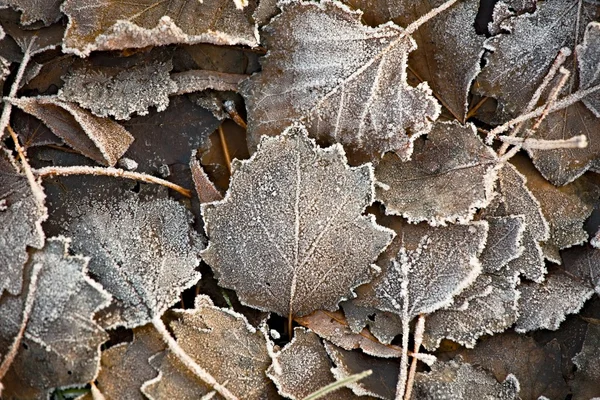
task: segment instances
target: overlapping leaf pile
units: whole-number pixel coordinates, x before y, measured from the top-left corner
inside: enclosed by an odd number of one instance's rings
[[[319,1],[219,0],[159,2],[0,0],[0,86],[4,96],[0,118],[0,398],[5,399],[238,399],[317,398],[315,392],[332,399],[588,399],[600,396],[600,132],[600,4],[590,0],[509,1]]]

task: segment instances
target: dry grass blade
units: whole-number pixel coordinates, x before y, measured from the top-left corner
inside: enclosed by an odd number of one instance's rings
[[[304,400],[315,400],[321,398],[326,395],[331,393],[350,384],[358,381],[372,374],[372,370],[368,370],[363,372],[356,374],[350,376],[332,383],[316,391],[304,398]]]

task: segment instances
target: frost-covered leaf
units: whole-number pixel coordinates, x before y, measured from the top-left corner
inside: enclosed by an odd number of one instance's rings
[[[116,400],[124,398],[132,400],[145,400],[141,390],[142,384],[155,377],[156,372],[149,362],[149,358],[165,349],[164,341],[156,331],[152,325],[148,325],[134,329],[134,340],[130,343],[121,343],[102,352],[100,371],[97,378],[97,387],[106,400]]]
[[[439,114],[440,108],[426,83],[414,88],[407,85],[406,78],[406,65],[409,52],[415,48],[414,40],[406,36],[403,29],[391,23],[375,28],[368,27],[360,23],[362,12],[352,10],[336,1],[329,0],[318,3],[308,2],[281,2],[282,11],[264,30],[264,42],[269,51],[262,62],[262,72],[254,75],[242,87],[248,112],[248,121],[251,144],[256,145],[261,135],[276,135],[292,121],[299,120],[306,125],[311,135],[321,140],[342,143],[348,152],[357,153],[370,158],[378,158],[387,151],[394,151],[404,159],[411,157],[413,140],[430,130],[432,122]]]
[[[371,375],[347,386],[358,396],[372,396],[377,398],[394,400],[399,373],[400,366],[397,360],[382,359],[369,356],[361,352],[345,350],[329,343],[325,342],[325,349],[336,366],[331,370],[336,379],[340,380],[363,371],[370,370],[374,371]]]
[[[120,125],[113,121],[95,116],[73,103],[64,102],[52,96],[44,97],[25,97],[12,100],[13,104],[28,113],[43,121],[52,131],[70,146],[82,154],[104,165],[114,166],[118,160],[125,152],[133,141],[133,137]]]
[[[525,157],[515,157],[513,161],[518,170],[527,177],[527,186],[540,203],[542,211],[550,226],[550,238],[542,244],[545,257],[551,261],[557,263],[561,263],[559,250],[583,243],[588,240],[588,235],[584,228],[584,221],[589,217],[600,194],[600,188],[596,185],[591,177],[584,176],[572,183],[558,188],[545,180],[533,167]]]
[[[192,154],[190,162],[190,168],[195,187],[200,203],[204,203],[223,200],[223,195],[218,190],[210,179],[197,159],[194,151]]]
[[[479,6],[478,0],[468,0],[459,2],[419,28],[412,36],[418,46],[409,56],[408,65],[421,81],[426,81],[445,107],[459,120],[464,120],[471,83],[480,69],[479,65],[482,54],[485,36],[476,34],[474,23]],[[401,0],[344,0],[345,3],[364,12],[364,20],[372,27],[392,21],[401,26],[406,26],[437,7],[443,4],[444,0],[415,1]]]
[[[176,43],[189,44],[204,42],[225,45],[236,45],[258,46],[258,33],[251,19],[254,5],[238,10],[232,0],[207,0],[200,2],[193,0],[179,0],[175,2],[162,2],[154,0],[144,0],[132,3],[119,0],[91,0],[86,3],[76,0],[66,0],[62,6],[62,11],[70,18],[65,37],[63,47],[64,51],[84,56],[95,50],[116,50],[128,48],[139,48],[149,46],[158,46]]]
[[[510,33],[497,35],[486,40],[485,45],[492,53],[488,55],[486,64],[477,78],[474,87],[478,93],[498,99],[501,112],[514,116],[523,112],[562,47],[569,47],[572,51],[583,35],[583,29],[579,29],[579,37],[575,38],[576,26],[583,27],[600,16],[600,9],[593,2],[582,2],[581,15],[578,15],[578,0],[557,0],[539,3],[535,12],[531,14],[526,13],[513,20],[513,27]]]
[[[592,22],[587,25],[584,35],[583,42],[577,46],[576,52],[577,56],[579,72],[579,84],[582,89],[585,89],[600,84],[600,22]],[[597,92],[583,99],[583,103],[600,119],[600,96]]]
[[[600,325],[589,323],[587,333],[580,353],[575,356],[572,361],[577,365],[577,369],[570,384],[573,391],[573,400],[585,400],[600,397],[600,385],[597,384],[600,380]]]
[[[332,364],[318,336],[309,330],[302,328],[295,328],[293,339],[285,347],[275,354],[272,364],[267,370],[267,375],[276,385],[280,394],[294,400],[299,400],[336,380],[331,372]],[[349,389],[343,388],[331,394],[337,399],[351,399],[356,398]]]
[[[357,304],[356,299],[352,299],[341,303],[340,304],[343,309],[345,318],[352,332],[356,333],[360,333],[366,325],[369,327],[369,331],[383,344],[390,344],[395,337],[402,332],[402,327],[401,318],[396,314],[375,309],[371,307],[364,307]]]
[[[493,150],[484,144],[476,133],[475,126],[471,124],[464,126],[454,122],[438,122],[428,134],[426,139],[417,139],[411,161],[404,162],[392,153],[387,154],[377,167],[375,172],[377,180],[385,185],[377,187],[377,199],[386,204],[386,213],[401,215],[411,222],[426,221],[432,225],[443,225],[447,222],[459,222],[464,223],[471,220],[477,208],[483,208],[490,202],[497,174],[496,156]]]
[[[317,311],[305,317],[297,317],[296,322],[308,328],[321,337],[346,350],[360,349],[367,354],[379,357],[390,358],[396,358],[401,356],[401,348],[393,345],[388,345],[381,343],[365,329],[357,333],[353,332],[348,325],[341,312],[331,312]]]
[[[170,325],[179,345],[195,362],[240,399],[277,399],[275,387],[264,373],[271,363],[270,346],[264,332],[251,326],[243,315],[228,309],[224,309],[214,306],[208,296],[197,296],[195,308],[191,310],[178,310],[174,313],[176,318]],[[160,358],[159,376],[145,383],[142,390],[151,399],[198,399],[212,390],[188,370],[172,353],[168,352],[166,356]]]
[[[538,282],[542,281],[546,271],[543,254],[540,242],[549,239],[549,227],[539,202],[526,185],[527,178],[523,175],[511,164],[507,162],[499,172],[496,188],[497,195],[490,205],[483,212],[484,218],[493,217],[510,217],[516,215],[520,215],[524,218],[525,228],[522,234],[521,243],[523,250],[520,256],[507,264],[508,270],[522,274],[528,279]]]
[[[352,288],[370,280],[376,268],[371,264],[392,239],[393,232],[375,224],[373,216],[362,216],[363,211],[373,201],[374,187],[372,167],[368,165],[352,168],[348,167],[343,149],[338,145],[323,149],[307,138],[306,130],[299,125],[287,129],[280,137],[263,139],[257,151],[249,160],[233,163],[233,176],[224,201],[204,204],[202,210],[210,243],[201,256],[215,271],[221,286],[234,289],[244,304],[266,311],[273,311],[281,315],[302,316],[319,309],[336,310],[339,301],[352,297]]]
[[[431,373],[417,373],[411,399],[416,400],[422,399],[435,400],[455,399],[466,400],[495,399],[493,400],[518,400],[520,387],[517,378],[513,375],[508,375],[501,384],[490,374],[476,367],[458,360],[454,360],[446,362],[436,362],[431,368]]]
[[[520,395],[522,399],[538,399],[539,396],[544,395],[551,399],[564,399],[569,392],[561,368],[561,346],[556,340],[552,340],[544,345],[538,343],[531,337],[509,332],[487,338],[480,341],[474,349],[460,349],[457,353],[466,361],[473,365],[478,365],[493,374],[498,381],[504,381],[509,374],[516,376],[520,385]]]
[[[14,19],[9,16],[6,20],[0,17],[0,22],[6,32],[15,42],[24,54],[28,48],[28,53],[32,56],[59,47],[62,42],[62,38],[64,34],[64,27],[60,24],[55,24],[48,27],[35,29],[25,29]],[[27,74],[35,74],[31,65]]]
[[[383,275],[373,283],[374,296],[370,299],[362,299],[364,305],[369,305],[381,310],[402,314],[404,297],[402,292],[406,291],[408,306],[408,316],[412,318],[421,313],[430,313],[452,303],[452,299],[475,280],[481,272],[481,265],[477,258],[483,249],[487,238],[488,226],[485,221],[476,221],[468,225],[454,225],[436,228],[428,227],[421,230],[421,236],[416,240],[417,248],[409,249],[402,247],[396,258],[392,260]]]
[[[85,66],[72,70],[64,79],[65,83],[58,95],[59,99],[69,102],[76,102],[82,107],[88,109],[95,115],[99,117],[114,116],[116,120],[129,119],[132,114],[146,115],[150,106],[155,106],[157,111],[164,111],[169,104],[169,95],[177,91],[177,85],[170,77],[169,73],[173,67],[171,62],[154,61],[122,70],[109,67],[95,67]]]
[[[499,271],[505,267],[509,262],[521,256],[524,250],[521,241],[527,227],[524,215],[516,216],[490,217],[485,218],[488,224],[488,235],[485,247],[479,258],[484,272],[491,273]]]
[[[47,217],[47,209],[37,201],[25,175],[20,173],[7,150],[0,146],[0,291],[0,297],[5,290],[14,295],[21,293],[22,281],[22,272],[23,264],[28,260],[27,246],[39,249],[43,246],[45,237],[41,224]]]
[[[29,278],[35,265],[41,265],[41,271],[38,277],[34,303],[18,353],[3,381],[5,387],[3,398],[8,400],[17,399],[23,400],[47,398],[49,389],[63,386],[84,385],[95,378],[99,367],[100,345],[108,339],[108,335],[92,319],[95,312],[109,304],[110,296],[95,282],[87,276],[87,259],[80,256],[68,256],[69,240],[63,237],[47,239],[45,247],[41,250],[33,251],[25,267],[26,287],[30,285]],[[0,300],[0,353],[5,354],[21,324],[26,296],[26,290],[18,297],[5,294]]]
[[[576,313],[593,294],[593,289],[566,274],[555,273],[548,275],[543,283],[535,283],[525,282],[519,288],[521,295],[519,302],[519,316],[516,322],[515,330],[520,333],[540,329],[556,330],[565,319],[568,314]]]
[[[180,204],[167,198],[146,198],[128,190],[106,189],[100,185],[87,187],[84,192],[75,188],[61,195],[61,204],[53,204],[53,213],[48,224],[55,230],[70,235],[73,239],[73,250],[92,257],[89,268],[94,277],[113,295],[113,303],[100,316],[103,326],[108,327],[124,326],[137,327],[147,323],[178,301],[181,292],[198,281],[200,274],[196,269],[200,261],[199,253],[204,247],[203,238],[189,226],[192,221],[191,213]]]
[[[29,25],[37,21],[43,21],[45,25],[49,25],[57,21],[61,16],[60,6],[63,0],[46,0],[42,1],[36,0],[0,0],[0,9],[9,6],[22,12],[20,22],[23,25]]]
[[[592,288],[600,295],[600,250],[589,246],[578,247],[574,247],[561,252],[561,256],[564,267],[567,272],[572,275],[580,278]]]

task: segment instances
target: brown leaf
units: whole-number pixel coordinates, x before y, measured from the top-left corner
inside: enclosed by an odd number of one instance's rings
[[[180,0],[175,3],[170,2],[166,3],[154,0],[143,0],[134,4],[117,0],[90,0],[87,4],[76,0],[66,0],[62,6],[62,10],[70,18],[65,37],[63,47],[65,51],[84,56],[95,50],[114,50],[179,43],[192,44],[202,42],[226,45],[246,45],[252,47],[258,45],[258,34],[251,19],[254,5],[238,10],[232,0],[206,0],[201,3],[195,0]]]
[[[564,267],[569,274],[579,278],[590,287],[595,289],[596,293],[600,294],[600,250],[597,249],[590,246],[576,246],[561,252],[561,256]]]
[[[583,42],[577,46],[576,50],[579,72],[579,82],[580,88],[585,89],[600,84],[600,22],[590,22],[587,26],[584,35]],[[583,99],[583,103],[594,113],[596,117],[600,118],[600,94],[597,92]]]
[[[282,13],[265,28],[264,42],[269,51],[262,63],[263,69],[261,73],[253,75],[240,89],[246,100],[251,147],[255,147],[262,135],[275,136],[293,121],[300,120],[307,128],[312,136],[324,141],[342,143],[350,154],[357,153],[369,159],[378,159],[386,151],[394,151],[404,159],[411,157],[413,139],[431,130],[431,122],[439,116],[440,108],[426,83],[413,88],[406,83],[406,65],[408,53],[415,48],[415,43],[401,28],[391,23],[375,28],[369,28],[360,22],[362,12],[354,11],[336,1],[325,1],[320,3],[291,2],[283,5]]]
[[[60,7],[62,0],[51,0],[42,2],[34,0],[2,0],[0,3],[0,7],[5,6],[9,6],[22,12],[20,22],[23,25],[29,25],[37,21],[43,21],[45,25],[49,25],[57,21],[62,15]]]
[[[597,382],[600,382],[600,325],[589,323],[586,337],[581,352],[574,357],[573,360],[577,367],[574,377],[570,384],[573,391],[573,400],[585,400],[600,397],[600,387]]]
[[[376,268],[371,264],[392,239],[393,232],[377,225],[372,217],[360,215],[373,200],[373,173],[370,165],[353,168],[348,167],[343,149],[338,145],[323,150],[307,137],[307,131],[301,126],[294,126],[287,129],[281,136],[263,139],[257,152],[247,161],[235,161],[229,191],[223,201],[201,205],[210,243],[201,256],[214,269],[220,285],[234,289],[244,304],[266,311],[273,311],[286,316],[306,315],[318,309],[335,310],[342,299],[354,296],[351,289],[370,280]]]
[[[97,117],[73,103],[64,102],[53,96],[31,98],[27,97],[12,100],[13,104],[28,113],[40,119],[58,136],[74,149],[101,164],[114,166],[118,160],[127,150],[134,139],[122,126],[111,120]]]
[[[399,315],[392,313],[378,310],[374,308],[361,306],[357,304],[357,299],[353,299],[340,303],[343,310],[346,321],[353,333],[360,333],[367,324],[369,330],[378,341],[384,344],[390,344],[394,338],[402,332],[402,322]]]

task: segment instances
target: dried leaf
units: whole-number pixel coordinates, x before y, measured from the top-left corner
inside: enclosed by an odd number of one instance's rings
[[[52,96],[31,98],[21,98],[12,100],[13,104],[28,113],[40,119],[58,136],[74,149],[101,164],[114,166],[118,160],[122,156],[133,141],[133,137],[120,125],[113,121],[97,117],[79,107],[73,103],[64,102]]]
[[[42,2],[34,0],[0,0],[0,9],[9,6],[22,12],[20,22],[23,25],[29,25],[37,21],[43,21],[45,25],[49,25],[57,21],[61,16],[60,6],[63,0],[51,0]]]
[[[453,225],[443,228],[425,228],[421,230],[421,236],[416,240],[417,248],[409,249],[403,246],[395,259],[390,264],[382,277],[373,282],[374,297],[370,299],[362,299],[364,305],[368,305],[384,311],[395,312],[402,316],[403,294],[405,290],[408,303],[408,314],[410,318],[422,313],[430,313],[452,303],[452,298],[471,284],[481,272],[481,265],[477,257],[482,251],[487,238],[488,226],[485,221],[477,221],[467,225]],[[415,243],[410,238],[408,243]]]
[[[372,370],[373,374],[347,386],[358,396],[372,396],[378,398],[391,400],[395,398],[396,387],[398,379],[400,367],[399,363],[395,360],[384,359],[371,357],[361,352],[355,351],[348,351],[324,341],[325,349],[336,366],[337,367],[330,369],[337,380],[343,379],[360,372],[368,370]]]
[[[254,6],[239,10],[231,0],[206,0],[201,3],[194,0],[180,0],[175,3],[166,3],[149,0],[133,3],[129,3],[118,0],[93,0],[84,4],[76,0],[66,0],[62,6],[62,11],[69,17],[69,21],[62,50],[84,56],[95,50],[116,50],[128,48],[140,48],[148,46],[158,46],[175,43],[193,44],[202,42],[226,45],[246,45],[252,47],[258,45],[258,33],[251,19]]]
[[[59,47],[62,42],[62,38],[64,34],[64,27],[60,24],[55,24],[48,27],[35,29],[24,29],[17,21],[18,17],[16,18],[2,18],[1,23],[7,34],[16,42],[22,53],[28,52],[32,56]]]
[[[274,355],[272,364],[267,371],[267,375],[276,385],[281,395],[294,400],[303,398],[321,388],[335,381],[334,377],[331,371],[332,365],[318,336],[309,330],[302,328],[295,328],[293,339],[281,350]],[[331,395],[338,399],[351,399],[356,398],[349,389],[343,388]]]
[[[525,282],[519,288],[521,295],[519,302],[519,317],[516,322],[515,330],[521,333],[539,329],[545,329],[556,330],[565,319],[566,315],[578,312],[586,301],[593,295],[594,290],[568,275],[555,273],[548,275],[543,283],[533,283]]]
[[[517,216],[488,217],[484,219],[488,224],[488,235],[485,247],[479,258],[482,265],[482,270],[487,273],[493,273],[501,270],[511,261],[516,259],[523,254],[524,248],[521,243],[524,232],[527,229],[524,215]]]
[[[32,147],[48,145],[62,145],[65,143],[58,137],[40,120],[16,108],[11,110],[11,126],[19,137],[21,144],[25,150]]]
[[[82,107],[88,109],[95,115],[100,117],[114,116],[117,120],[129,119],[132,114],[147,115],[149,106],[155,106],[157,111],[164,111],[169,104],[169,95],[177,92],[178,86],[170,77],[169,73],[173,67],[171,62],[155,61],[133,66],[124,70],[107,67],[93,67],[85,65],[79,68],[74,69],[62,80],[66,81],[58,94],[59,99],[68,102],[76,102]]]
[[[387,154],[376,169],[376,178],[387,187],[377,187],[377,199],[386,205],[386,213],[390,214],[401,215],[411,222],[427,221],[431,225],[444,225],[448,222],[456,222],[465,223],[472,219],[476,209],[486,207],[491,199],[497,174],[496,156],[493,150],[484,144],[478,136],[474,125],[470,124],[463,126],[455,122],[447,123],[436,123],[426,139],[418,139],[415,143],[415,148],[411,161],[403,162],[394,154]]]
[[[483,51],[484,36],[476,33],[474,23],[480,2],[474,0],[459,2],[419,28],[412,36],[418,46],[409,56],[408,64],[411,72],[417,75],[420,81],[426,81],[445,107],[459,120],[464,120],[468,103],[468,94],[472,81],[480,70],[479,64]],[[391,21],[401,26],[406,26],[442,4],[443,0],[420,1],[394,0],[379,1],[367,0],[344,0],[345,3],[364,12],[363,19],[373,27]]]
[[[206,173],[197,159],[194,151],[192,154],[190,162],[190,169],[192,173],[192,176],[197,194],[201,203],[205,203],[210,202],[223,200],[223,196],[214,185]]]
[[[387,151],[395,151],[405,160],[411,156],[413,139],[431,130],[432,121],[440,114],[440,108],[425,82],[414,89],[406,83],[406,66],[408,53],[415,48],[415,43],[401,28],[391,23],[375,28],[369,28],[360,22],[363,13],[351,10],[337,1],[328,0],[319,3],[305,2],[282,2],[282,13],[265,28],[264,42],[269,51],[262,62],[263,70],[242,84],[241,90],[246,100],[251,145],[256,145],[261,135],[276,135],[294,119],[305,123],[312,136],[325,141],[342,143],[350,153],[358,152],[370,158],[378,158]]]
[[[101,367],[97,380],[97,387],[106,400],[126,398],[130,400],[145,400],[141,390],[142,384],[155,377],[155,371],[149,363],[149,358],[165,349],[164,341],[152,326],[149,325],[134,329],[134,338],[132,343],[121,343],[102,352]]]
[[[49,223],[53,229],[63,232],[73,237],[73,250],[92,257],[89,268],[94,277],[113,295],[113,302],[100,316],[103,326],[109,328],[118,326],[137,327],[147,323],[178,301],[181,292],[196,283],[201,275],[195,270],[200,260],[199,253],[204,247],[203,238],[191,228],[191,215],[181,204],[166,198],[146,198],[130,191],[113,188],[104,189],[101,185],[88,187],[85,192],[74,189],[62,194],[62,204],[55,204]]]
[[[433,365],[430,373],[417,373],[411,399],[420,399],[441,400],[446,399],[477,400],[483,399],[508,400],[519,400],[519,382],[514,375],[508,375],[501,384],[492,376],[484,371],[469,364],[453,360],[446,362],[438,362]]]
[[[221,286],[235,289],[243,304],[284,315],[306,315],[318,309],[335,310],[341,300],[352,297],[352,288],[370,280],[375,267],[371,263],[393,238],[393,232],[375,224],[373,216],[362,216],[363,211],[373,200],[374,195],[372,166],[368,165],[354,168],[348,168],[343,149],[338,145],[323,150],[306,137],[306,129],[295,125],[276,138],[264,138],[258,150],[249,160],[233,162],[233,176],[224,201],[204,204],[202,210],[210,243],[201,256],[215,271]]]
[[[594,289],[600,295],[600,250],[593,248],[590,246],[577,246],[561,252],[561,257],[566,271],[571,275],[579,278],[590,287]]]
[[[599,352],[600,346],[600,325],[589,323],[587,333],[580,353],[573,358],[573,362],[578,366],[570,385],[573,391],[573,400],[585,400],[600,397],[600,387],[597,382],[600,382],[600,356]]]
[[[263,373],[271,363],[270,346],[264,332],[256,329],[249,324],[244,316],[231,310],[215,307],[207,296],[198,296],[196,300],[196,307],[191,310],[177,310],[175,314],[176,318],[170,325],[181,347],[199,366],[207,371],[220,383],[240,399],[277,399],[275,387]],[[145,383],[142,390],[151,399],[197,399],[211,391],[208,387],[187,369],[174,354],[170,353],[163,358],[159,368],[159,377]]]
[[[401,348],[391,345],[382,344],[364,328],[358,333],[354,333],[345,321],[343,314],[340,312],[331,312],[317,311],[305,317],[297,317],[295,321],[308,328],[321,337],[346,350],[360,349],[367,354],[379,357],[390,358],[396,358],[401,356]]]
[[[232,74],[213,71],[201,70],[191,70],[172,74],[171,77],[178,87],[176,94],[182,94],[208,90],[227,91],[235,92],[242,81],[248,77],[247,75],[237,74]]]
[[[27,247],[41,249],[44,245],[44,233],[40,224],[47,218],[47,211],[45,207],[37,202],[26,177],[19,172],[10,155],[4,148],[0,147],[0,267],[0,297],[4,291],[14,295],[21,293],[22,281],[22,266],[28,260]]]
[[[390,344],[394,338],[402,332],[402,325],[400,316],[393,313],[381,311],[371,307],[364,307],[357,304],[356,299],[352,299],[341,303],[340,304],[343,309],[346,320],[353,333],[360,333],[366,325],[376,339],[383,344]]]
[[[43,250],[33,251],[25,268],[25,276],[29,277],[34,265],[41,264],[42,268],[37,283],[36,295],[32,311],[17,356],[4,379],[5,390],[2,395],[5,400],[47,398],[49,389],[64,386],[83,385],[95,378],[99,367],[100,351],[100,344],[107,340],[108,336],[92,319],[92,315],[109,304],[110,296],[95,282],[87,276],[87,259],[80,256],[68,256],[69,239],[62,237],[48,239]],[[2,354],[8,348],[18,330],[22,320],[25,295],[16,297],[5,294],[0,301],[0,345]]]
[[[577,46],[576,50],[579,72],[579,84],[581,89],[585,89],[600,84],[600,22],[592,22],[587,25],[584,35],[583,42]],[[594,113],[596,117],[600,118],[600,94],[596,93],[584,98],[583,103]]]

